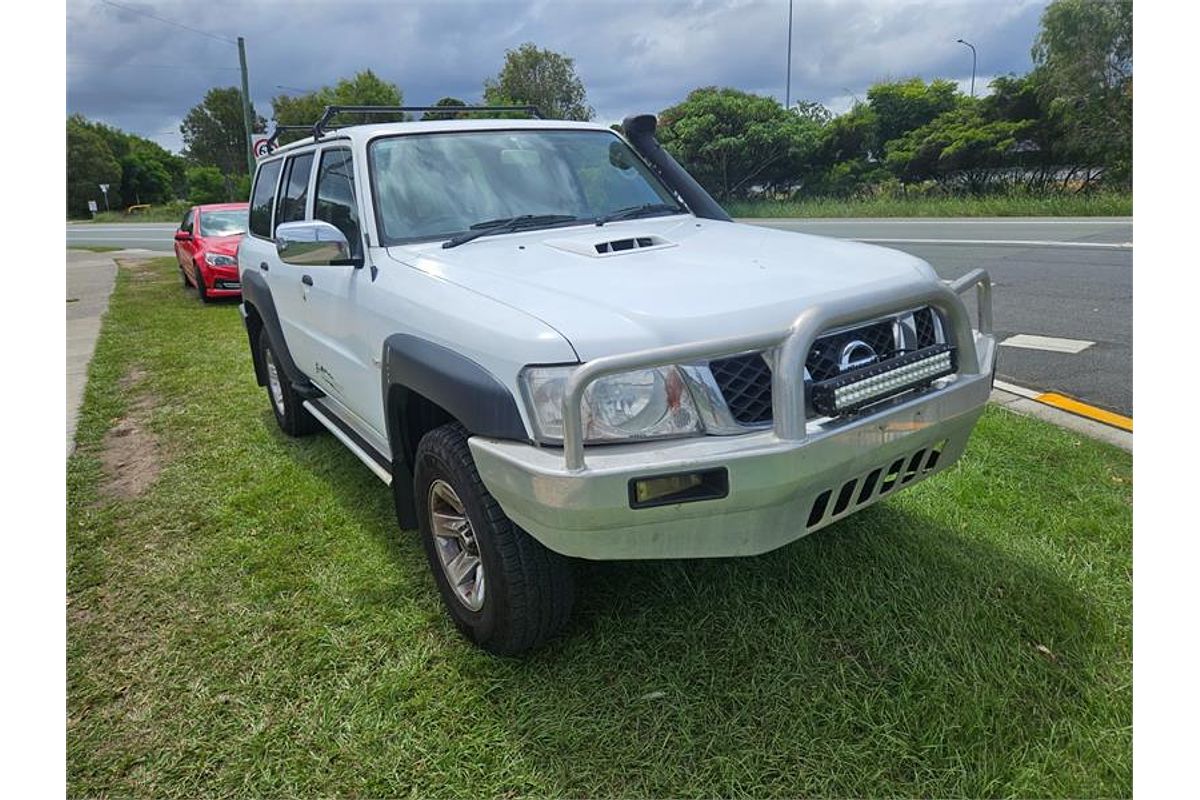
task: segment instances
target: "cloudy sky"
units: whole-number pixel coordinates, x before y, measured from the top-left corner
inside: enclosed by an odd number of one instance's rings
[[[236,36],[246,38],[251,94],[256,110],[269,118],[271,96],[317,88],[367,68],[401,87],[408,104],[429,104],[445,94],[478,101],[484,79],[498,72],[505,50],[529,41],[573,57],[599,121],[617,122],[628,113],[659,110],[682,99],[692,87],[718,85],[785,97],[788,0],[391,0],[260,0],[253,2],[146,0],[67,0],[67,109],[150,138],[173,150],[180,149],[179,121],[210,87],[238,85]],[[1030,69],[1029,51],[1045,0],[794,0],[792,98],[818,100],[840,113],[875,80],[915,76],[970,81],[971,52],[954,41],[960,37],[976,44],[979,56],[977,91],[983,93],[991,76]]]

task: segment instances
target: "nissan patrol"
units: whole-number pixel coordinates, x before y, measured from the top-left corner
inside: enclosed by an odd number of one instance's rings
[[[337,113],[399,113],[422,109],[330,107],[305,139],[272,149],[257,165],[247,234],[237,254],[254,371],[284,432],[297,437],[325,427],[392,490],[400,527],[417,528],[446,608],[463,633],[489,652],[515,653],[540,645],[566,622],[573,600],[572,559],[666,559],[757,555],[794,541],[944,469],[959,457],[990,393],[995,355],[988,274],[980,269],[949,283],[913,255],[873,246],[735,223],[656,141],[653,115],[629,116],[620,134],[598,124],[509,117],[517,108],[455,109],[494,117],[332,126]],[[959,295],[977,294],[976,329]]]

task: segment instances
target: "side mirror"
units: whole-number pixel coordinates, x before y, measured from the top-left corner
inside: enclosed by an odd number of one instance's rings
[[[177,241],[191,241],[193,237],[191,233],[183,230],[180,230],[175,233],[174,238]]]
[[[363,266],[363,259],[352,256],[351,245],[341,230],[329,223],[322,221],[311,220],[283,223],[277,226],[275,240],[277,254],[284,263],[302,266]]]

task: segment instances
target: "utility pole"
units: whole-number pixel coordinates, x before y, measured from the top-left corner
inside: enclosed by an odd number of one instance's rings
[[[253,175],[255,170],[255,159],[253,149],[253,119],[248,84],[248,75],[245,51],[244,38],[239,36],[237,40],[241,77],[243,114],[244,120],[246,143],[248,174]]]
[[[790,108],[791,61],[792,55],[792,38],[793,16],[793,0],[789,0],[788,44],[787,49],[787,73],[786,82],[785,109]]]
[[[971,87],[970,94],[973,99],[975,96],[975,88],[976,66],[977,61],[976,50],[974,45],[960,38],[955,41],[970,48],[972,52],[972,66]]]

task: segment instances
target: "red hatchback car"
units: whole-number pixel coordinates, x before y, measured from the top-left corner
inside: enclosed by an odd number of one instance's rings
[[[247,228],[249,203],[228,203],[195,206],[189,209],[174,236],[174,247],[184,286],[196,286],[201,301],[207,302],[220,297],[240,297],[241,291],[237,263],[237,248]]]

